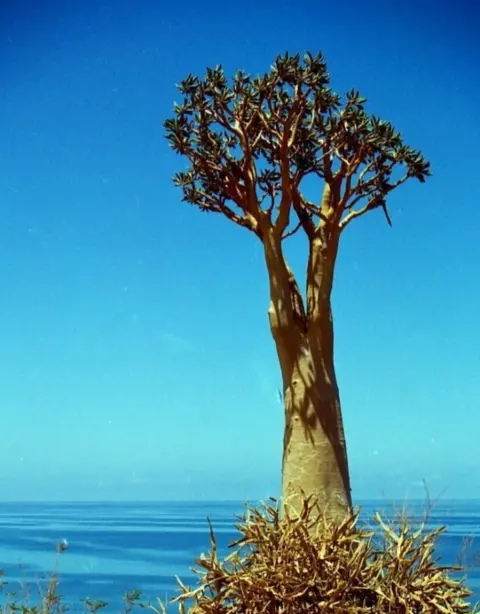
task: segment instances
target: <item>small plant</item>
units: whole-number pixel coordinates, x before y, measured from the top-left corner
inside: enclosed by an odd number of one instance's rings
[[[199,579],[197,588],[189,589],[178,579],[182,594],[173,600],[178,602],[180,612],[186,612],[186,602],[193,602],[187,611],[191,614],[293,614],[307,612],[327,614],[386,614],[465,614],[479,611],[466,601],[472,594],[462,579],[452,579],[451,573],[461,571],[460,567],[439,565],[434,557],[436,540],[446,528],[442,527],[430,533],[425,533],[425,521],[414,531],[403,516],[395,527],[386,523],[378,513],[374,516],[376,531],[359,526],[359,509],[340,522],[330,519],[315,508],[317,504],[307,497],[300,515],[287,506],[282,519],[275,499],[259,509],[250,509],[237,528],[242,536],[230,546],[236,549],[223,560],[219,560],[215,536],[211,528],[211,551],[197,560],[198,567],[193,569]]]
[[[45,591],[37,581],[37,593],[32,595],[31,587],[25,582],[21,587],[21,594],[17,591],[7,589],[9,582],[4,579],[4,572],[0,570],[0,596],[4,597],[4,604],[0,603],[0,614],[63,614],[71,610],[78,611],[78,604],[73,608],[63,601],[64,596],[58,592],[59,584],[58,568],[60,555],[67,551],[69,547],[67,540],[61,540],[55,547],[57,556],[53,572],[48,581]],[[145,604],[140,601],[142,592],[138,590],[124,592],[123,600],[123,614],[131,614],[136,607],[153,609],[150,604]],[[84,613],[95,614],[109,605],[107,601],[84,598],[82,600]]]

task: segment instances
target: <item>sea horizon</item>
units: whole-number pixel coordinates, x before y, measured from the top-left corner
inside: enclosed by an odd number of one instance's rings
[[[5,503],[22,504],[66,504],[70,503],[93,504],[130,504],[139,503],[143,504],[194,503],[226,503],[265,502],[272,499],[279,501],[280,497],[273,497],[255,498],[230,498],[220,499],[210,498],[206,499],[196,498],[135,499],[25,499],[0,499],[0,505]],[[419,503],[428,501],[428,499],[421,497],[360,497],[354,500],[353,506],[365,502],[414,502]],[[430,502],[434,505],[441,502],[480,502],[480,497],[444,497],[431,497]]]

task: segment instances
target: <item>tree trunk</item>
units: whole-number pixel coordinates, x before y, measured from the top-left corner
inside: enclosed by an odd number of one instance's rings
[[[329,518],[341,518],[352,509],[347,455],[338,388],[335,374],[333,350],[333,325],[330,301],[331,288],[336,250],[328,252],[318,243],[311,243],[307,282],[307,312],[294,276],[283,258],[280,239],[272,233],[263,237],[270,284],[269,320],[282,372],[285,410],[285,425],[282,472],[282,502],[297,512],[301,511],[304,496],[311,496]]]
[[[285,428],[283,450],[282,479],[282,500],[292,506],[294,510],[300,511],[302,503],[302,495],[312,496],[329,517],[338,517],[347,513],[351,508],[351,498],[348,465],[338,386],[326,364],[331,360],[329,356],[317,355],[308,338],[323,332],[309,329],[305,338],[295,339],[296,334],[292,334],[291,345],[297,349],[287,356],[283,352],[278,354],[282,366],[285,410]],[[283,368],[285,364],[293,366],[285,372]]]

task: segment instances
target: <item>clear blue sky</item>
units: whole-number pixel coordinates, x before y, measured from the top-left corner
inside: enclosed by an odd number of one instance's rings
[[[477,16],[472,4],[378,2],[310,3],[309,11],[290,1],[232,3],[135,1],[37,2],[3,2],[0,21],[0,401],[1,420],[0,499],[93,499],[252,498],[278,494],[283,418],[277,395],[281,382],[267,320],[267,283],[259,242],[245,230],[183,204],[170,178],[184,163],[170,151],[161,127],[179,96],[174,85],[190,72],[203,74],[205,67],[221,63],[229,74],[241,67],[252,73],[265,72],[278,52],[324,51],[336,91],[358,88],[369,100],[369,110],[392,121],[410,145],[419,147],[431,161],[434,176],[423,186],[414,181],[391,197],[392,230],[376,212],[349,227],[340,251],[334,299],[338,367],[355,497],[423,496],[420,481],[425,478],[433,495],[479,497],[480,275],[478,144],[480,139]],[[302,272],[304,254],[300,243],[292,243],[288,252],[296,271]]]

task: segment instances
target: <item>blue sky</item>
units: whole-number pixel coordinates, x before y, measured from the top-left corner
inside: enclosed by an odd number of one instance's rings
[[[278,494],[283,418],[276,391],[282,385],[267,322],[267,282],[259,241],[220,217],[205,215],[183,203],[170,178],[184,163],[169,150],[161,125],[180,97],[174,85],[190,72],[202,75],[206,67],[221,63],[229,74],[241,67],[251,73],[265,72],[278,52],[324,51],[336,91],[358,88],[369,100],[369,111],[392,121],[410,145],[421,149],[432,164],[433,176],[424,186],[412,181],[390,198],[393,229],[375,212],[351,225],[341,246],[334,295],[337,360],[355,498],[423,496],[421,481],[425,478],[433,496],[480,497],[479,412],[480,327],[478,142],[480,138],[477,19],[473,5],[394,3],[350,2],[302,11],[293,2],[163,4],[155,1],[7,2],[0,18],[0,160],[0,406],[1,414],[0,499],[245,499]],[[287,249],[294,268],[301,274],[304,260],[303,244],[294,241]]]

